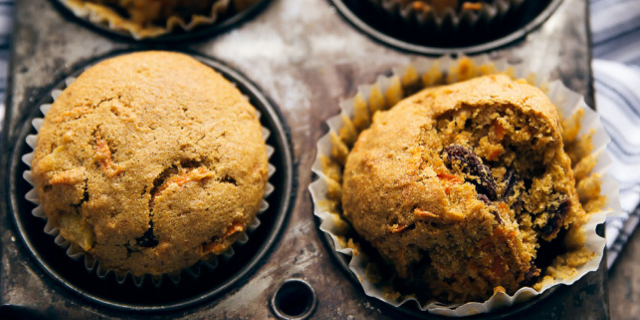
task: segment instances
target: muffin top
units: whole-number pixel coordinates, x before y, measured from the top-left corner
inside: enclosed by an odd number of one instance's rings
[[[235,87],[212,69],[186,55],[166,52],[141,52],[115,57],[99,63],[82,73],[56,100],[46,115],[38,136],[32,167],[34,183],[45,212],[53,226],[59,229],[62,236],[98,260],[104,268],[139,275],[147,273],[155,275],[177,271],[225,250],[239,237],[259,210],[266,186],[268,166],[265,144],[256,111]]]
[[[563,245],[553,241],[585,216],[577,195],[570,160],[564,150],[560,120],[555,107],[539,89],[501,75],[491,75],[441,87],[426,89],[400,102],[390,110],[376,113],[370,128],[362,132],[348,156],[344,170],[342,197],[343,214],[358,234],[372,245],[388,263],[395,267],[398,277],[411,280],[411,284],[427,290],[431,296],[449,302],[483,301],[499,289],[512,294],[523,285],[533,284],[552,258],[538,256],[548,248]]]

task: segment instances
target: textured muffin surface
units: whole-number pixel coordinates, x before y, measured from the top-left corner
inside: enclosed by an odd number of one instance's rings
[[[66,88],[50,109],[38,134],[32,169],[36,189],[47,216],[64,237],[99,261],[104,268],[137,275],[171,273],[226,250],[243,232],[259,210],[266,186],[268,167],[265,144],[255,110],[236,88],[209,67],[183,54],[163,52],[143,52],[120,56],[106,60],[88,69]]]
[[[426,288],[434,298],[449,302],[464,302],[487,299],[497,290],[512,294],[524,285],[531,285],[551,257],[545,257],[548,248],[559,243],[551,243],[585,215],[577,196],[570,160],[563,149],[562,130],[556,109],[541,91],[529,85],[513,81],[505,76],[494,74],[451,85],[424,90],[402,101],[390,110],[376,113],[371,127],[361,133],[346,161],[342,192],[343,212],[358,234],[370,243],[395,269],[400,278],[409,279],[416,288]]]

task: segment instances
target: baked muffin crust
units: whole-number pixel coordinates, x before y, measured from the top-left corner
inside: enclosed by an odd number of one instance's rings
[[[138,276],[148,273],[154,275],[175,272],[225,250],[239,237],[258,212],[266,187],[268,166],[265,144],[255,110],[234,86],[209,67],[183,54],[164,52],[142,52],[120,56],[100,62],[79,76],[52,105],[38,134],[32,169],[36,189],[47,216],[64,237],[99,261],[105,269],[128,272]]]
[[[487,299],[496,290],[503,290],[510,294],[540,275],[541,267],[536,264],[537,253],[585,215],[577,196],[570,161],[563,149],[562,133],[556,109],[540,89],[514,81],[503,75],[492,75],[473,79],[448,86],[426,89],[402,101],[390,110],[376,113],[371,127],[361,133],[346,161],[342,192],[343,212],[358,234],[370,243],[394,267],[399,277],[410,280],[418,288],[425,289],[441,301],[462,302]]]

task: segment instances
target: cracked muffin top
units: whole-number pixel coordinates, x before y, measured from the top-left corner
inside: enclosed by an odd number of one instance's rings
[[[49,220],[62,236],[100,262],[103,268],[135,275],[173,273],[224,251],[238,239],[259,210],[265,191],[268,175],[266,148],[256,110],[234,86],[209,67],[184,54],[165,52],[141,52],[115,57],[99,63],[82,73],[53,103],[39,132],[32,167],[33,178],[40,201]]]
[[[361,133],[347,159],[344,171],[342,194],[343,213],[359,235],[376,249],[385,261],[393,267],[398,278],[408,280],[407,286],[441,301],[450,302],[484,301],[497,291],[513,294],[522,286],[535,284],[554,258],[562,252],[568,230],[582,223],[585,213],[579,201],[569,158],[563,148],[561,123],[555,107],[540,89],[502,75],[490,75],[442,87],[426,89],[400,102],[390,110],[375,113],[371,127]]]

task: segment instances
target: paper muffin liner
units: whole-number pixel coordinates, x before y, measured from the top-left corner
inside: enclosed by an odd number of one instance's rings
[[[191,21],[186,21],[178,16],[173,16],[168,19],[165,26],[155,26],[143,27],[139,24],[132,21],[121,15],[114,10],[102,4],[91,3],[84,0],[58,0],[62,4],[78,17],[85,19],[94,24],[100,25],[117,32],[124,32],[130,35],[137,40],[148,38],[152,38],[168,34],[176,30],[189,31],[201,26],[212,25],[218,21],[219,17],[232,10],[241,11],[258,2],[264,0],[219,0],[212,5],[211,12],[200,15],[193,15]]]
[[[587,106],[582,96],[570,90],[559,81],[548,82],[546,76],[541,78],[524,64],[510,65],[504,60],[493,61],[486,55],[471,58],[463,57],[457,60],[448,57],[432,60],[417,58],[410,65],[394,69],[391,76],[379,76],[375,83],[358,87],[358,92],[355,96],[340,103],[341,114],[326,120],[330,131],[317,141],[317,155],[312,170],[318,177],[309,187],[314,205],[314,214],[321,221],[320,230],[330,236],[336,251],[349,256],[349,268],[356,276],[367,295],[383,301],[395,307],[415,303],[420,310],[444,316],[459,317],[492,312],[523,302],[540,295],[560,284],[571,285],[590,272],[597,270],[603,256],[606,240],[596,233],[596,227],[604,222],[608,216],[614,216],[622,212],[619,199],[619,183],[608,173],[611,160],[605,148],[610,139],[603,128],[598,114]],[[369,256],[351,243],[354,232],[341,214],[340,197],[342,166],[351,146],[357,138],[359,132],[367,128],[375,110],[387,109],[405,97],[423,88],[443,84],[448,84],[482,75],[504,73],[516,79],[522,79],[542,89],[548,96],[565,120],[572,119],[578,121],[580,128],[576,139],[591,140],[592,147],[584,158],[596,159],[596,163],[586,175],[576,182],[577,190],[581,192],[580,182],[596,181],[600,188],[599,196],[589,198],[587,205],[600,203],[601,209],[588,213],[588,221],[579,227],[585,238],[584,247],[593,253],[592,258],[576,269],[570,278],[549,278],[542,280],[547,270],[543,270],[537,290],[532,287],[522,287],[512,295],[501,292],[496,293],[486,301],[451,304],[442,303],[435,300],[421,301],[410,294],[390,295],[388,289],[368,278],[368,265],[373,262]]]
[[[448,8],[440,13],[435,10],[424,10],[425,6],[421,5],[421,1],[406,1],[403,3],[398,0],[367,0],[373,5],[388,16],[420,31],[445,31],[464,32],[466,36],[478,32],[484,32],[486,26],[490,26],[501,22],[510,16],[518,12],[526,0],[496,0],[489,2],[482,2],[482,7],[478,10]]]
[[[191,266],[173,273],[165,273],[159,276],[148,274],[136,276],[129,272],[121,272],[111,269],[103,268],[98,260],[87,254],[80,248],[61,236],[58,228],[54,227],[46,215],[44,209],[39,200],[37,190],[33,188],[26,193],[25,199],[37,206],[31,211],[34,216],[46,220],[44,232],[49,235],[55,237],[54,242],[66,251],[67,256],[76,261],[83,258],[85,267],[89,272],[94,273],[101,279],[106,279],[112,272],[119,284],[124,284],[130,279],[137,287],[141,287],[149,277],[155,287],[160,287],[166,278],[176,285],[180,282],[183,273],[195,279],[199,277],[203,269],[211,271],[217,268],[221,257],[225,262],[231,259],[235,253],[234,247],[237,249],[248,242],[250,236],[260,225],[259,216],[269,208],[269,204],[266,200],[276,188],[268,181],[258,213],[251,222],[247,224],[246,230],[241,233],[239,238],[220,255],[214,255],[206,260],[202,260]],[[34,151],[37,143],[37,134],[28,134],[25,141]],[[30,169],[33,161],[33,151],[22,156],[22,160]],[[22,177],[33,187],[34,183],[31,170],[25,170]],[[32,120],[33,127],[38,131],[44,122],[44,118],[37,117]],[[43,104],[39,108],[43,116],[47,114],[53,103]],[[276,170],[275,166],[268,162],[268,180],[272,177]],[[270,144],[266,145],[268,160],[274,155],[275,149]],[[262,135],[266,143],[270,135],[270,130],[262,126]],[[59,88],[51,91],[51,96],[54,102],[62,92]],[[65,80],[65,87],[69,86],[76,78],[71,76]],[[261,113],[256,109],[257,116],[261,119]],[[226,79],[231,83],[235,85],[232,80]],[[248,96],[243,96],[248,100]]]

